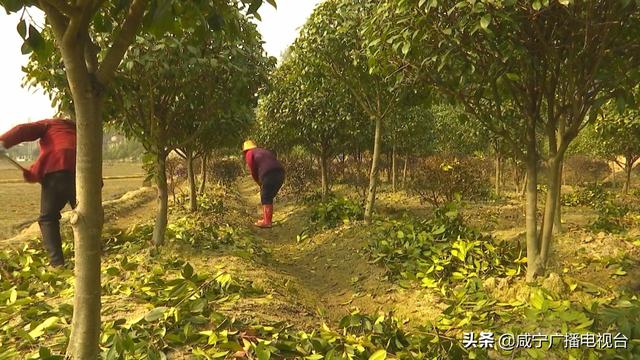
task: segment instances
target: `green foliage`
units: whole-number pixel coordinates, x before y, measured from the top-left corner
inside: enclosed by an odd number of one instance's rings
[[[165,257],[144,255],[154,226],[141,224],[122,234],[118,234],[105,240],[104,251],[110,255],[104,261],[102,290],[105,313],[101,341],[104,359],[146,359],[155,354],[159,360],[172,349],[196,342],[211,345],[210,336],[201,334],[204,324],[219,324],[221,333],[228,320],[213,310],[221,303],[232,302],[242,294],[257,291],[246,283],[232,278],[230,274],[214,269],[212,273],[198,274],[192,265],[173,256]],[[20,250],[4,250],[0,254],[0,358],[10,358],[35,352],[34,358],[55,359],[46,354],[63,353],[68,339],[73,305],[68,303],[73,293],[73,274],[69,269],[53,270],[47,266],[48,260],[46,253],[30,243]],[[182,244],[204,251],[222,245],[246,248],[246,235],[229,227],[216,227],[181,219],[170,226],[176,239]],[[118,297],[128,301],[114,304],[111,299]],[[51,298],[61,298],[62,300],[51,303]],[[114,306],[119,309],[119,314],[113,314]],[[140,314],[131,318],[130,313]]]
[[[446,104],[437,104],[432,107],[433,119],[433,123],[431,131],[434,135],[434,140],[432,145],[436,153],[442,153],[472,155],[478,152],[486,152],[489,141],[489,133],[475,117],[471,117],[459,107]]]
[[[600,149],[602,155],[610,159],[616,159],[619,155],[635,162],[640,156],[640,124],[640,110],[634,107],[624,107],[624,111],[620,112],[615,101],[611,101],[603,110],[601,115],[595,123],[594,127],[596,139],[591,145]],[[638,88],[634,89],[637,93]]]
[[[223,245],[233,245],[236,238],[234,229],[229,226],[217,226],[213,224],[203,222],[192,216],[177,219],[168,225],[167,229],[169,238],[175,238],[176,240],[183,241],[198,249],[215,249]]]
[[[169,349],[204,341],[209,337],[201,333],[203,324],[219,324],[225,317],[213,311],[216,302],[232,301],[237,295],[239,288],[229,274],[222,272],[206,276],[198,275],[190,264],[179,260],[175,260],[162,269],[154,269],[152,274],[139,279],[138,288],[142,290],[133,295],[156,307],[127,321],[119,320],[107,322],[103,328],[102,343],[106,349],[103,354],[106,359],[113,358],[141,359],[155,352],[159,356],[167,353]],[[123,288],[117,288],[112,291],[116,293]]]
[[[259,35],[254,25],[236,13],[238,26],[242,28],[242,36],[232,36],[226,33],[212,33],[203,39],[196,38],[187,28],[180,37],[160,38],[150,36],[138,38],[124,58],[125,69],[121,74],[113,93],[114,101],[109,111],[119,127],[129,135],[141,141],[147,150],[155,154],[167,153],[174,149],[188,147],[192,150],[201,147],[209,151],[223,147],[238,146],[253,120],[252,110],[256,100],[255,95],[265,79],[270,61],[263,54]]]
[[[15,0],[7,0],[0,3],[8,13],[23,11],[17,27],[18,34],[25,40],[21,50],[24,55],[30,53],[29,64],[23,69],[27,74],[25,82],[30,86],[41,86],[50,97],[53,105],[65,110],[71,110],[73,105],[62,57],[55,44],[50,20],[46,22],[44,29],[40,29],[40,24],[34,23],[28,12],[28,7],[35,6],[42,10],[48,9],[47,16],[53,13],[68,24],[71,17],[92,19],[78,31],[91,35],[89,46],[97,50],[96,59],[104,60],[108,51],[118,46],[114,45],[128,35],[121,31],[121,25],[132,16],[130,9],[132,1],[118,1],[102,2],[97,6],[70,13],[61,13],[50,6],[44,7],[37,1]],[[244,0],[230,3],[204,2],[186,2],[167,0],[147,1],[142,20],[142,36],[152,35],[162,37],[166,35],[180,37],[187,31],[196,42],[216,32],[225,32],[232,36],[239,36],[244,30],[237,14],[242,10],[249,16],[258,17],[257,11],[263,0]],[[91,56],[87,55],[87,62],[92,60]]]
[[[0,358],[19,358],[18,354],[38,349],[43,338],[46,337],[51,346],[57,346],[62,347],[66,345],[66,336],[64,330],[68,328],[71,321],[72,306],[65,302],[52,304],[46,299],[56,296],[70,297],[73,293],[71,271],[66,269],[54,271],[49,270],[47,266],[48,262],[47,256],[40,246],[34,247],[30,243],[18,250],[5,250],[0,253]],[[69,255],[65,246],[65,256]]]
[[[463,351],[457,342],[442,337],[440,346],[432,346],[429,340],[435,338],[407,332],[396,318],[381,315],[375,317],[354,313],[343,318],[335,330],[325,325],[312,332],[293,331],[281,326],[246,325],[220,314],[217,310],[220,305],[234,302],[240,297],[255,291],[246,283],[222,271],[199,273],[191,263],[172,257],[143,256],[144,240],[150,234],[151,226],[138,226],[126,235],[109,238],[105,244],[105,250],[110,256],[105,259],[103,288],[105,317],[101,337],[102,357],[106,359],[162,359],[176,351],[186,351],[198,359],[205,359],[238,356],[269,358],[385,359],[387,355],[402,358],[415,358],[414,354],[445,354],[453,348]],[[70,297],[72,275],[70,271],[50,272],[45,267],[46,253],[26,247],[22,251],[2,251],[0,298],[5,305],[1,306],[0,356],[4,358],[26,357],[27,352],[35,355],[29,358],[54,359],[65,350],[72,310],[70,305],[62,303],[56,307],[48,306],[45,298],[56,296]],[[111,303],[113,297],[126,298],[126,303]],[[40,339],[46,337],[46,347],[41,347]]]
[[[593,208],[597,208],[606,203],[610,199],[610,195],[601,184],[592,184],[582,188],[580,188],[572,192],[562,194],[562,205],[567,206],[588,206]]]
[[[330,198],[320,203],[314,207],[310,218],[311,226],[315,228],[326,229],[334,228],[343,224],[347,224],[356,220],[362,220],[363,216],[363,209],[360,203],[345,197],[330,197]]]
[[[587,206],[597,211],[597,218],[589,225],[589,229],[594,232],[619,233],[625,232],[628,228],[632,221],[628,216],[631,210],[630,206],[615,199],[611,193],[607,191],[602,184],[592,184],[569,193],[563,193],[561,201],[563,206]]]
[[[628,221],[625,217],[630,212],[630,208],[626,204],[622,204],[612,200],[610,200],[599,204],[595,207],[598,213],[597,219],[588,226],[592,231],[597,232],[603,231],[609,233],[621,233],[627,230]]]
[[[489,170],[487,164],[479,159],[468,157],[458,157],[438,155],[418,160],[409,187],[410,191],[420,196],[421,200],[436,206],[453,201],[458,194],[466,200],[476,200],[488,197],[491,187],[488,174]]]
[[[636,298],[623,295],[579,302],[566,300],[566,294],[558,294],[533,286],[524,298],[501,301],[483,285],[483,277],[504,277],[504,267],[517,264],[511,260],[514,253],[493,248],[492,240],[466,227],[461,220],[456,206],[450,205],[437,210],[432,219],[425,221],[406,221],[380,225],[387,231],[384,239],[395,238],[401,252],[404,246],[413,246],[409,239],[427,237],[432,242],[420,251],[434,248],[432,255],[449,242],[448,255],[443,252],[437,261],[444,269],[436,273],[448,273],[449,279],[439,280],[448,290],[442,300],[446,308],[435,321],[410,328],[392,315],[371,315],[354,312],[344,317],[334,327],[322,325],[311,331],[300,331],[283,324],[244,324],[220,313],[220,309],[260,290],[233,274],[207,266],[196,269],[195,264],[179,259],[175,253],[164,255],[145,252],[153,226],[140,225],[125,234],[107,238],[104,245],[106,256],[103,263],[103,322],[101,339],[102,357],[106,359],[154,359],[183,355],[199,359],[242,357],[252,358],[359,359],[491,358],[486,349],[475,348],[465,349],[462,345],[462,331],[492,331],[498,336],[503,333],[621,333],[630,339],[638,339],[640,332],[640,303]],[[59,359],[68,340],[72,306],[65,301],[71,297],[73,276],[71,270],[51,271],[46,266],[46,254],[29,244],[22,249],[0,252],[0,358]],[[546,358],[552,354],[560,358],[609,359],[619,358],[633,359],[640,355],[640,344],[631,340],[628,349],[579,349],[563,350],[560,338],[552,350],[536,349],[500,353],[515,359]],[[205,238],[213,230],[182,218],[172,226],[176,234],[182,234],[176,243],[190,247],[188,237]],[[471,244],[477,240],[492,246],[474,244],[460,262],[461,244]],[[586,285],[567,278],[571,292],[580,291]],[[513,287],[529,288],[519,278],[507,276]],[[468,269],[469,275],[459,281],[454,270]],[[51,299],[64,299],[52,306]],[[192,250],[209,251],[196,245]]]
[[[594,232],[619,233],[625,232],[631,224],[632,220],[627,217],[631,210],[630,206],[615,199],[611,193],[607,191],[602,184],[592,184],[569,193],[563,193],[561,201],[564,206],[586,206],[597,210],[597,218],[589,225],[589,229]]]
[[[547,108],[556,108],[554,104],[572,104],[577,100],[575,94],[566,94],[559,90],[565,85],[580,88],[574,83],[597,83],[602,87],[596,92],[582,92],[585,100],[594,100],[586,111],[593,115],[611,97],[621,109],[633,102],[633,89],[640,78],[634,68],[638,62],[637,54],[628,49],[622,50],[627,55],[623,58],[612,50],[638,43],[638,5],[630,1],[603,3],[588,3],[565,1],[556,2],[534,1],[510,1],[497,5],[484,2],[438,1],[407,2],[400,0],[381,0],[365,27],[371,71],[386,74],[404,82],[409,79],[437,87],[443,95],[463,104],[467,112],[477,117],[496,135],[508,141],[512,147],[519,149],[518,138],[523,139],[525,123],[517,113],[533,110],[522,105],[533,96],[540,100],[539,106],[548,101]],[[568,130],[585,121],[584,114],[570,115],[559,111],[547,119],[540,119],[557,128],[556,116],[566,116]],[[552,94],[543,94],[527,89],[526,85],[539,82],[543,87],[551,76],[563,86],[549,90]],[[572,25],[576,23],[600,24],[608,17],[619,19],[604,33],[589,32],[589,27]],[[564,52],[539,51],[540,47],[549,49],[562,43]],[[540,69],[546,65],[544,76],[533,75],[530,69]],[[395,71],[391,64],[407,64],[405,71]],[[585,62],[588,58],[590,63],[598,59],[598,67],[588,67]],[[609,53],[598,51],[603,46],[613,51]],[[529,41],[533,41],[538,45],[531,47]],[[622,80],[629,72],[634,73]],[[531,31],[537,28],[545,31]]]
[[[227,224],[221,225],[211,221],[211,218],[190,213],[185,215],[175,211],[177,219],[171,221],[167,227],[167,238],[171,242],[182,246],[186,245],[197,250],[214,250],[222,248],[232,248],[243,253],[254,254],[260,254],[264,251],[257,245],[252,237],[247,231],[235,228]],[[127,241],[150,240],[153,232],[153,224],[141,224],[131,229],[117,241]],[[212,211],[221,213],[225,210],[222,200],[213,200],[208,197],[202,197],[201,210],[205,210],[210,217]]]
[[[369,72],[365,49],[367,44],[361,31],[366,19],[370,18],[375,7],[376,1],[357,1],[339,0],[324,2],[318,5],[300,31],[300,35],[292,46],[283,64],[283,80],[277,79],[276,84],[285,83],[286,90],[273,92],[275,100],[268,100],[266,105],[275,109],[270,113],[285,112],[285,118],[293,119],[300,126],[290,127],[275,125],[283,132],[293,132],[295,138],[313,154],[324,159],[331,159],[342,152],[350,153],[364,148],[365,144],[370,144],[372,125],[380,130],[380,124],[386,124],[392,113],[397,113],[402,91],[395,87],[392,79]],[[380,141],[380,136],[374,143],[374,156],[379,157]],[[406,91],[411,95],[416,95],[416,91]],[[278,123],[271,118],[266,117],[268,121]],[[285,76],[290,71],[292,76]]]
[[[422,287],[433,288],[440,288],[445,295],[451,283],[489,276],[514,276],[519,275],[526,260],[522,255],[516,243],[497,243],[492,237],[483,235],[465,225],[459,212],[459,204],[450,203],[435,210],[433,217],[424,220],[408,219],[380,223],[379,233],[369,245],[369,250],[374,262],[384,264],[394,277],[399,277],[407,287],[413,281],[421,281]]]
[[[224,203],[222,199],[215,197],[208,193],[198,194],[197,200],[198,202],[198,206],[199,210],[210,214],[213,213],[218,214],[222,214],[224,211]]]
[[[635,297],[630,299],[625,294],[613,301],[609,299],[596,299],[592,301],[577,302],[566,300],[566,294],[559,294],[538,287],[515,283],[510,286],[523,286],[527,288],[526,297],[517,299],[510,297],[503,301],[498,300],[482,283],[481,279],[472,278],[463,285],[458,285],[444,301],[447,306],[442,313],[428,329],[444,337],[460,339],[463,331],[492,331],[497,339],[501,334],[579,334],[590,333],[595,334],[608,332],[614,334],[621,333],[629,339],[634,339],[640,328],[635,321],[639,316],[640,304]],[[588,348],[584,346],[574,349],[565,349],[564,336],[553,340],[553,348],[549,350],[550,342],[544,342],[541,348],[520,348],[514,351],[499,350],[500,355],[518,359],[545,359],[552,355],[561,358],[592,359],[636,358],[640,353],[639,343],[630,340],[628,349]],[[445,357],[456,357],[455,352],[445,352]],[[479,353],[478,358],[484,359],[489,358],[486,353]],[[569,291],[574,292],[579,286],[575,283]]]
[[[341,319],[336,330],[324,324],[317,330],[308,333],[304,332],[278,331],[273,328],[257,327],[260,338],[267,344],[272,357],[279,358],[329,359],[379,360],[389,358],[406,359],[438,358],[452,356],[467,356],[470,351],[463,349],[459,342],[448,337],[421,330],[411,332],[403,329],[402,324],[399,320],[391,315],[383,315],[373,316],[354,312]]]
[[[288,152],[297,144],[313,155],[331,158],[339,152],[346,151],[353,143],[366,137],[366,117],[354,107],[347,89],[330,73],[318,66],[308,67],[307,58],[298,54],[302,50],[298,44],[289,49],[290,53],[272,75],[271,81],[259,104],[256,134],[259,141],[267,147],[283,152]]]

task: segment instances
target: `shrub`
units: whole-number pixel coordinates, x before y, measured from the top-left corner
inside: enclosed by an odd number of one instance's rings
[[[320,175],[318,170],[314,168],[313,163],[306,157],[298,155],[290,155],[279,160],[284,166],[286,173],[286,180],[280,193],[284,196],[293,195],[297,198],[301,198],[313,191],[319,186],[319,179]]]
[[[212,195],[206,193],[204,194],[198,194],[197,196],[198,206],[201,211],[205,211],[211,213],[222,214],[224,211],[224,204],[222,199],[212,197]]]
[[[466,157],[432,156],[418,161],[417,167],[410,185],[410,190],[419,196],[421,201],[431,203],[435,207],[454,200],[457,193],[465,199],[474,200],[486,198],[490,195],[491,187],[488,168],[485,162],[474,158]]]
[[[187,169],[183,159],[177,156],[169,156],[166,161],[166,165],[167,175],[168,179],[177,179],[182,180],[186,179],[187,173]]]
[[[364,199],[366,196],[366,192],[368,188],[369,180],[369,162],[368,162],[351,155],[345,158],[341,161],[339,160],[334,164],[335,174],[340,177],[340,181],[344,184],[353,187],[360,198]]]
[[[342,224],[348,223],[355,220],[361,220],[364,214],[362,206],[358,203],[347,198],[342,197],[340,198],[330,197],[329,199],[321,203],[313,209],[311,217],[311,222],[314,227],[319,227],[325,229],[334,228]]]
[[[628,220],[626,217],[630,210],[628,206],[624,204],[617,203],[613,201],[607,201],[595,207],[598,212],[598,218],[589,226],[592,231],[597,232],[603,231],[609,233],[621,233],[627,230]]]
[[[212,178],[218,181],[224,185],[229,185],[236,181],[238,177],[242,176],[242,168],[241,164],[238,159],[230,158],[222,158],[220,159],[216,159],[209,162],[208,171]]]
[[[563,175],[567,183],[572,184],[579,184],[594,183],[600,181],[606,177],[610,171],[609,165],[605,161],[582,155],[569,156],[565,161]]]
[[[570,193],[562,193],[562,205],[569,206],[589,206],[595,208],[603,204],[609,199],[610,195],[601,184],[591,184],[583,188],[582,188]]]

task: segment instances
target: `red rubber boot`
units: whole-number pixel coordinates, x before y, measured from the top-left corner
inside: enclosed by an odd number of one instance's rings
[[[273,205],[263,205],[263,219],[255,223],[255,225],[261,228],[271,228],[272,226],[273,209]]]

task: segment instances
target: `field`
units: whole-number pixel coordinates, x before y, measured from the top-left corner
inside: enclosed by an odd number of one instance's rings
[[[22,228],[37,220],[40,204],[40,184],[30,184],[21,181],[21,174],[3,160],[0,164],[0,197],[3,202],[2,216],[0,216],[0,239],[5,239],[14,235]],[[103,192],[103,200],[110,200],[118,198],[128,191],[135,190],[142,186],[143,176],[143,171],[140,164],[124,163],[105,163],[103,168],[105,181]],[[129,178],[120,178],[120,177],[136,176]]]

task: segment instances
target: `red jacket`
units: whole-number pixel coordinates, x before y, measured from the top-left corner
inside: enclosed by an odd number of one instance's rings
[[[62,119],[47,119],[36,122],[19,125],[0,136],[0,140],[7,149],[23,142],[39,140],[40,152],[38,159],[24,175],[25,180],[29,182],[41,182],[45,175],[51,173],[65,170],[75,173],[76,149],[76,128],[74,123],[70,121]]]
[[[245,160],[253,178],[260,185],[261,185],[263,177],[269,172],[273,170],[283,170],[283,167],[274,154],[268,150],[260,148],[255,148],[245,152]]]

